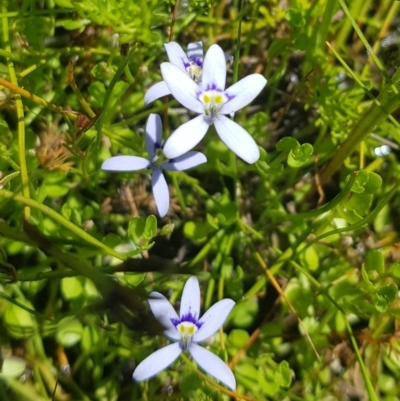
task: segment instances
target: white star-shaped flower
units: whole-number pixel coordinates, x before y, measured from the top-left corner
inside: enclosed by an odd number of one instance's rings
[[[200,152],[188,152],[178,157],[168,159],[164,156],[162,148],[162,124],[160,116],[155,114],[150,114],[146,126],[145,140],[146,148],[149,158],[145,158],[137,156],[128,156],[126,155],[114,156],[104,161],[101,167],[101,170],[117,172],[127,172],[148,169],[152,169],[152,190],[160,217],[164,217],[168,212],[170,201],[168,185],[161,170],[174,171],[182,171],[199,165],[207,161],[205,155]]]
[[[184,106],[200,115],[181,126],[173,132],[164,145],[164,153],[166,157],[173,158],[180,156],[190,150],[201,141],[212,123],[215,127],[217,132],[223,142],[236,154],[246,162],[253,163],[259,159],[260,153],[257,144],[247,131],[226,116],[232,114],[247,105],[259,94],[266,84],[266,80],[261,74],[251,74],[225,90],[226,76],[226,61],[224,53],[218,45],[214,44],[209,49],[204,59],[201,84],[198,84],[173,63],[161,63],[161,71],[165,82],[173,96]]]
[[[198,281],[196,277],[191,277],[186,282],[182,296],[179,317],[170,302],[163,295],[157,292],[151,292],[149,301],[150,307],[155,317],[165,328],[164,334],[171,339],[178,341],[155,352],[149,356],[138,365],[133,374],[133,379],[137,381],[146,380],[165,369],[175,361],[183,351],[188,351],[200,368],[234,391],[236,387],[236,380],[230,369],[219,357],[196,343],[204,341],[216,332],[223,324],[235,304],[232,299],[224,299],[214,304],[200,319],[200,290]]]
[[[203,61],[203,51],[202,42],[190,43],[187,48],[187,54],[184,52],[179,44],[175,42],[171,42],[164,45],[168,56],[169,61],[194,81],[198,84],[201,80]],[[152,86],[146,93],[144,99],[146,105],[161,97],[172,94],[164,80]]]

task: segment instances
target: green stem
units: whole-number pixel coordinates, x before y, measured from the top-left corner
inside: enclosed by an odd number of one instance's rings
[[[0,375],[0,380],[2,380],[9,386],[13,393],[22,396],[22,398],[31,401],[49,401],[48,397],[44,398],[37,394],[33,386],[21,383],[19,380],[2,375]]]
[[[35,103],[40,105],[53,111],[67,115],[71,120],[77,120],[77,114],[73,112],[64,110],[62,107],[52,104],[48,102],[44,99],[31,93],[28,91],[0,77],[0,85],[4,86],[16,94],[15,97],[19,96],[19,95],[24,97],[30,100]]]
[[[350,337],[351,342],[353,346],[356,356],[358,362],[360,366],[361,371],[366,387],[369,396],[369,400],[372,401],[379,401],[370,379],[367,369],[363,360],[355,338],[351,327],[347,319],[345,317],[346,327]]]
[[[312,284],[321,291],[322,294],[344,315],[344,319],[346,323],[346,327],[352,344],[356,355],[357,360],[360,366],[362,375],[366,386],[370,401],[378,401],[378,399],[369,377],[369,375],[359,349],[350,324],[349,323],[347,318],[346,313],[343,309],[331,295],[326,291],[322,288],[321,284],[304,269],[294,261],[291,261],[291,263],[297,270],[303,274],[305,274]]]
[[[235,83],[238,81],[239,69],[240,49],[241,42],[241,38],[242,22],[244,10],[244,0],[241,0],[240,7],[239,18],[238,27],[238,31],[236,45],[234,64],[233,73],[233,83]]]
[[[378,107],[382,108],[382,105],[374,96],[369,90],[366,85],[362,82],[347,64],[343,59],[328,42],[326,42],[327,46],[328,46],[345,69],[348,74],[352,77],[368,96]],[[396,121],[392,115],[388,115],[388,119],[394,124],[397,129],[400,129],[400,124]],[[381,110],[385,111],[384,109]]]
[[[382,209],[385,206],[398,190],[400,186],[400,179],[393,187],[391,190],[386,193],[373,211],[369,215],[357,222],[346,227],[329,231],[322,234],[310,241],[300,250],[296,253],[300,253],[306,250],[311,245],[320,241],[325,238],[333,235],[355,230],[365,226],[375,219],[375,218]]]
[[[326,5],[324,13],[323,18],[320,24],[317,24],[318,28],[318,33],[316,39],[317,43],[317,47],[323,48],[325,42],[331,27],[331,22],[336,11],[337,7],[337,0],[331,0],[326,2]]]
[[[124,126],[128,126],[135,123],[140,120],[148,116],[149,114],[154,113],[158,113],[167,109],[172,106],[178,104],[176,100],[172,100],[170,101],[161,105],[157,106],[156,106],[150,109],[148,109],[120,122],[118,122],[112,125],[112,128]]]
[[[104,119],[106,112],[113,90],[124,70],[132,58],[136,50],[136,46],[132,47],[127,55],[119,66],[110,83],[109,87],[108,87],[103,101],[102,108],[103,113],[100,116],[97,122],[96,126],[97,130],[96,149],[97,155],[96,159],[98,163],[98,158],[100,151],[100,141],[102,133],[103,123],[104,125]]]
[[[387,117],[390,114],[400,107],[400,97],[393,90],[394,85],[398,91],[400,88],[400,67],[394,75],[392,79],[395,84],[387,84],[377,98],[378,106],[375,101],[361,116],[351,130],[347,137],[321,174],[320,179],[322,184],[326,183],[341,166],[345,159],[350,156],[358,145],[366,136],[370,134],[375,127],[380,125]]]
[[[29,183],[26,160],[25,139],[25,126],[23,106],[20,94],[15,94],[15,101],[18,124],[18,148],[19,162],[22,186],[22,192],[26,198],[30,198]],[[10,44],[9,32],[8,17],[2,16],[3,40],[6,51],[11,53],[12,51]],[[7,58],[7,64],[12,85],[18,86],[17,78],[12,58]],[[30,208],[26,206],[24,210],[25,219],[29,219],[30,215]],[[2,12],[7,13],[7,2],[4,0],[2,3]]]
[[[171,176],[174,188],[175,188],[177,198],[183,214],[186,218],[187,216],[187,211],[185,201],[181,190],[180,189],[178,180],[175,174],[172,173]]]
[[[6,190],[0,190],[0,197],[8,199],[13,200],[41,211],[43,213],[50,217],[57,222],[85,241],[105,251],[106,254],[113,256],[121,260],[126,260],[127,256],[120,254],[100,241],[96,239],[74,224],[66,219],[61,215],[49,207],[30,198],[25,197]]]

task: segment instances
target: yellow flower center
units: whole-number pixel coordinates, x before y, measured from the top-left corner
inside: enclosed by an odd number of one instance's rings
[[[181,336],[181,338],[180,342],[183,348],[183,349],[187,349],[190,346],[192,337],[198,329],[198,327],[194,324],[190,322],[182,322],[176,326]]]
[[[208,91],[200,94],[200,99],[204,106],[205,115],[210,117],[215,120],[221,107],[226,101],[226,96],[222,92],[216,91]]]
[[[199,83],[202,75],[202,67],[198,66],[195,62],[191,61],[190,62],[190,66],[186,68],[191,78],[197,83]]]

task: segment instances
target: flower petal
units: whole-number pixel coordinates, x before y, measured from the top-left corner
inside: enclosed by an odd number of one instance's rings
[[[203,58],[203,45],[201,41],[198,42],[190,43],[189,43],[187,47],[187,57],[190,59],[198,59],[202,60]]]
[[[161,147],[162,133],[162,122],[160,116],[156,114],[150,114],[147,121],[145,137],[146,149],[151,159],[156,155],[156,149]]]
[[[244,78],[226,90],[225,89],[225,94],[230,100],[221,106],[220,114],[230,114],[239,110],[247,105],[253,101],[258,95],[265,86],[267,81],[262,75],[258,74],[253,74]]]
[[[181,156],[180,156],[165,163],[161,166],[164,169],[170,171],[182,171],[197,166],[206,162],[207,160],[206,156],[200,152],[190,151]]]
[[[200,142],[206,133],[210,125],[205,120],[203,114],[178,127],[171,135],[164,144],[163,151],[164,155],[169,159],[174,159],[184,154],[190,150]]]
[[[233,121],[223,115],[219,115],[214,121],[215,128],[222,141],[225,143],[228,148],[245,161],[251,164],[257,161],[260,157],[260,153],[257,144],[247,131]]]
[[[133,380],[138,381],[142,381],[146,380],[155,375],[161,371],[165,369],[175,361],[182,352],[179,343],[174,343],[160,349],[156,351],[150,355],[139,364],[136,368],[132,376]]]
[[[183,291],[181,300],[180,313],[180,319],[185,315],[191,314],[195,319],[199,319],[200,311],[200,289],[198,281],[196,277],[192,275],[186,282]]]
[[[158,212],[160,217],[164,217],[168,212],[170,200],[169,195],[169,191],[167,183],[163,174],[162,173],[161,169],[157,167],[158,168],[154,168],[152,178],[152,186],[153,194],[157,207]]]
[[[101,169],[107,171],[117,171],[124,172],[135,171],[150,168],[150,161],[144,158],[135,156],[120,156],[115,156],[108,159],[103,162]]]
[[[190,353],[200,368],[231,389],[234,390],[236,389],[236,381],[234,376],[232,372],[228,366],[217,356],[213,353],[202,347],[194,343],[192,343],[189,348]]]
[[[190,63],[189,62],[188,58],[183,50],[179,44],[175,42],[169,42],[164,45],[168,55],[169,61],[180,69],[187,74],[186,66]]]
[[[230,299],[223,299],[218,302],[211,307],[201,318],[198,323],[202,323],[202,326],[197,330],[193,336],[193,342],[200,342],[205,340],[211,336],[221,327],[234,306],[235,302]]]
[[[164,79],[173,96],[184,106],[197,113],[203,113],[203,106],[198,98],[199,86],[190,78],[188,74],[182,71],[172,63],[161,63],[161,72]]]
[[[226,65],[225,56],[220,46],[213,44],[208,50],[205,56],[203,67],[202,77],[202,81],[203,89],[206,90],[215,89],[223,91],[225,89],[226,73]]]
[[[151,292],[150,296],[148,301],[152,312],[154,316],[165,328],[164,334],[168,337],[179,342],[180,338],[180,334],[170,319],[179,319],[179,318],[175,310],[171,304],[164,295],[157,292]]]
[[[168,95],[172,93],[171,92],[168,87],[164,80],[155,84],[147,90],[146,95],[145,93],[144,101],[145,105],[147,105],[157,99]]]

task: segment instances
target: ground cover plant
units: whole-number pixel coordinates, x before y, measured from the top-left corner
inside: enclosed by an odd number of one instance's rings
[[[398,400],[400,396],[399,285],[400,271],[399,230],[400,68],[399,1],[381,0],[222,0],[218,1],[54,0],[1,1],[0,92],[0,399],[16,401],[241,400]]]

